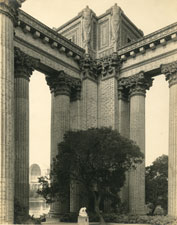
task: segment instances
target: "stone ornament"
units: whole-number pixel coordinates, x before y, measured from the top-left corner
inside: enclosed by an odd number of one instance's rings
[[[32,73],[37,66],[39,62],[39,60],[34,58],[30,56],[29,56],[20,50],[19,48],[15,47],[14,52],[14,57],[15,73],[15,77],[17,78],[22,77],[28,80],[32,74]]]
[[[175,84],[177,84],[177,61],[174,61],[174,62],[166,64],[161,65],[161,72],[163,75],[164,73],[166,77],[166,81],[167,80],[169,81],[169,85],[170,87]]]
[[[118,86],[118,91],[125,92],[129,91],[128,92],[130,96],[137,95],[141,95],[145,96],[146,90],[150,90],[149,89],[152,85],[153,79],[150,77],[145,76],[143,71],[140,72],[130,77],[125,78],[121,78],[119,81]]]
[[[119,6],[118,7],[116,3],[112,8],[111,11],[111,39],[113,44],[117,43],[116,44],[121,40],[119,40],[120,36],[119,34],[120,34],[121,18],[121,10]]]
[[[54,96],[62,95],[66,95],[71,96],[71,94],[76,95],[76,93],[81,91],[81,83],[80,79],[76,78],[74,78],[68,75],[63,71],[59,71],[58,73],[51,75],[46,75],[46,80],[48,85],[49,85],[51,92],[52,93],[54,93]],[[77,95],[78,98],[81,95]]]
[[[83,217],[87,217],[88,216],[86,211],[86,207],[82,207],[84,208],[81,208],[79,212],[79,216]]]
[[[83,31],[83,48],[87,49],[86,50],[86,53],[88,53],[88,49],[90,44],[91,34],[91,24],[93,13],[87,5],[86,8],[82,11],[82,15]]]
[[[0,11],[8,16],[9,16],[9,17],[13,22],[16,26],[17,22],[18,18],[17,20],[18,14],[17,9],[21,7],[21,4],[26,0],[0,0]]]
[[[83,76],[84,79],[89,77],[95,80],[98,80],[99,77],[102,76],[102,78],[108,77],[112,75],[117,76],[118,71],[119,71],[121,66],[121,62],[120,58],[116,52],[115,51],[112,55],[104,57],[100,59],[93,60],[90,56],[89,54],[85,54],[85,57],[81,60],[80,61],[80,66]]]
[[[94,80],[97,80],[98,76],[98,68],[97,61],[92,59],[89,54],[85,54],[84,58],[80,60],[80,67],[82,72],[83,78],[83,79],[90,78]]]

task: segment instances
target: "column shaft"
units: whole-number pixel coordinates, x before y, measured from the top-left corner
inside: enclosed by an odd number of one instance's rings
[[[72,130],[76,130],[80,129],[80,100],[77,100],[70,103],[70,129]],[[79,185],[73,180],[70,185],[70,212],[78,212],[80,207],[79,202]]]
[[[141,95],[132,95],[130,99],[130,139],[134,140],[140,148],[141,152],[145,154],[145,96]],[[143,163],[136,166],[138,167],[134,170],[133,168],[130,172],[129,183],[129,209],[131,213],[136,214],[144,214],[145,198],[145,161],[143,161]]]
[[[161,66],[161,73],[166,75],[166,80],[169,80],[169,144],[168,173],[168,215],[177,218],[177,61],[174,61],[174,62],[162,65]]]
[[[52,167],[53,159],[58,153],[58,143],[60,143],[63,139],[63,137],[66,131],[68,131],[70,126],[69,123],[70,120],[69,119],[70,115],[69,114],[70,100],[69,96],[65,95],[58,95],[54,97],[52,97],[52,116],[51,137],[52,137],[51,142],[51,165]],[[66,199],[65,203],[66,202],[64,205],[60,200],[51,205],[51,208],[50,213],[52,217],[57,217],[63,213],[69,212],[69,203]]]
[[[15,198],[17,199],[21,206],[25,207],[27,216],[29,212],[29,82],[28,80],[23,78],[18,77],[16,78],[15,79]]]
[[[170,87],[170,92],[169,111],[169,158],[168,177],[168,214],[171,216],[177,217],[177,84],[176,84]]]
[[[130,136],[130,112],[129,114],[130,107],[128,99],[123,98],[119,98],[118,103],[118,130],[121,135],[127,138],[131,137]],[[127,208],[128,210],[129,194],[129,172],[127,172],[126,175],[126,179],[124,185],[121,190],[120,193],[120,197],[122,202],[127,204]]]
[[[7,15],[2,12],[4,9],[3,3],[0,3],[0,132],[1,136],[0,143],[0,224],[13,223],[14,211],[14,58],[13,35],[13,23]]]

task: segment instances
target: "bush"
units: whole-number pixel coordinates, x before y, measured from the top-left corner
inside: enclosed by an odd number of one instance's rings
[[[71,213],[67,213],[61,216],[60,219],[61,222],[77,222],[78,214],[79,213],[75,213],[73,212]]]
[[[103,215],[105,222],[114,223],[136,224],[142,224],[161,225],[177,225],[177,220],[174,220],[173,218],[166,216],[145,216],[147,215],[142,216],[134,215],[128,215],[112,213],[103,213]],[[61,222],[77,222],[78,214],[79,213],[65,213],[61,218]],[[99,222],[99,217],[94,213],[88,213],[89,218],[89,222]]]

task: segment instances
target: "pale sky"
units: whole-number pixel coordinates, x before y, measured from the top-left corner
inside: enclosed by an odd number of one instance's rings
[[[137,27],[143,31],[145,35],[171,24],[177,21],[177,0],[97,0],[27,0],[23,3],[22,10],[23,10],[35,18],[44,23],[51,28],[60,26],[77,15],[87,4],[96,14],[98,16],[117,3],[128,17]],[[32,76],[30,83],[30,163],[37,163],[43,167],[49,167],[50,157],[50,94],[49,89],[45,82],[44,75],[36,71],[35,71]],[[163,75],[156,78],[151,89],[147,92],[146,103],[146,165],[150,164],[159,156],[163,154],[168,154],[168,94],[168,84]]]

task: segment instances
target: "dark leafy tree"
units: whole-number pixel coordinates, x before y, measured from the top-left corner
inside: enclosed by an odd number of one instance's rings
[[[39,192],[46,198],[51,198],[57,194],[62,198],[67,195],[67,188],[69,183],[74,180],[77,183],[83,185],[89,194],[92,194],[94,201],[94,207],[95,211],[99,217],[101,223],[105,223],[100,210],[100,201],[106,197],[112,200],[114,204],[118,199],[118,193],[123,185],[125,180],[125,172],[137,164],[142,162],[143,155],[140,151],[138,146],[132,141],[121,136],[117,131],[110,128],[104,128],[93,128],[83,131],[84,130],[74,131],[70,131],[65,134],[64,139],[59,145],[58,154],[54,160],[53,169],[51,174],[52,176],[52,182],[49,188],[46,180],[42,178],[40,180],[42,188]]]
[[[147,204],[151,204],[152,210],[152,214],[154,214],[155,208],[160,204],[163,209],[167,210],[168,187],[168,157],[167,155],[163,155],[159,157],[150,165],[151,166],[146,167],[146,202]]]

